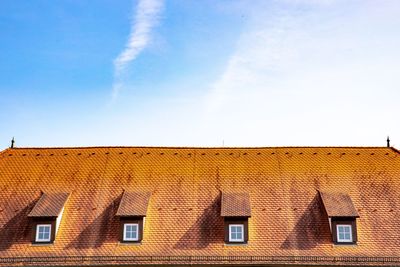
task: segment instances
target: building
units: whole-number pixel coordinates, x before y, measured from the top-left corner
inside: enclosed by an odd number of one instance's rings
[[[390,147],[288,147],[266,148],[178,148],[156,147],[77,147],[73,148],[10,148],[0,152],[0,266],[40,266],[197,265],[276,266],[281,265],[400,266],[400,151]]]

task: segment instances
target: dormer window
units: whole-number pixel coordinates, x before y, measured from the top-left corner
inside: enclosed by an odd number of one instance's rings
[[[124,224],[123,241],[138,241],[139,239],[139,224],[137,223],[126,223]]]
[[[229,242],[244,242],[244,225],[242,224],[229,224]]]
[[[225,242],[228,244],[246,244],[248,241],[248,218],[251,217],[250,198],[248,193],[222,193],[221,200],[221,216],[224,217],[225,231]]]
[[[51,224],[38,224],[36,227],[36,236],[35,241],[38,242],[50,242],[51,240]]]
[[[132,192],[124,191],[116,215],[120,220],[120,242],[125,243],[140,243],[143,238],[143,234],[147,209],[151,193],[145,192]]]
[[[337,238],[337,242],[352,242],[352,227],[351,225],[337,224],[336,227]]]
[[[351,245],[357,243],[357,233],[356,220],[359,216],[357,211],[355,208],[351,199],[347,194],[339,193],[335,193],[319,192],[323,204],[327,215],[328,215],[328,219],[332,236],[332,239],[335,244],[342,245]]]
[[[69,193],[43,193],[42,195],[31,211],[27,216],[31,219],[32,227],[32,242],[44,244],[45,243],[53,243],[56,237],[63,213],[65,204],[69,196]]]

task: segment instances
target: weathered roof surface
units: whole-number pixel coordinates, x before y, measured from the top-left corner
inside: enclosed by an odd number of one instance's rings
[[[150,192],[129,192],[125,191],[122,196],[122,198],[117,211],[116,216],[122,216],[120,217],[129,216],[146,216],[147,209],[149,201],[151,194]]]
[[[39,200],[35,205],[31,212],[28,215],[28,217],[57,217],[61,212],[67,199],[68,199],[69,193],[61,192],[57,193],[43,193]]]
[[[236,192],[232,193],[222,193],[221,200],[221,216],[226,217],[251,217],[250,197],[248,193],[240,193]]]
[[[359,215],[349,195],[343,193],[333,192],[319,192],[325,209],[327,213],[328,217],[359,217]]]
[[[96,148],[17,148],[4,150],[0,156],[0,258],[11,256],[103,255],[120,256],[168,255],[199,256],[272,256],[309,255],[332,256],[400,256],[400,153],[389,148],[331,148],[327,147],[305,148],[299,147],[265,148],[157,148],[135,147],[100,147]],[[360,216],[357,220],[358,246],[332,246],[332,239],[327,218],[317,190],[324,192],[344,192],[349,195]],[[31,246],[30,237],[29,214],[39,199],[41,191],[48,193],[55,192],[70,192],[55,242],[52,246]],[[123,190],[134,192],[152,192],[146,216],[143,240],[140,245],[128,246],[117,243],[119,221],[116,215]],[[251,200],[251,216],[249,220],[249,243],[245,246],[224,246],[224,219],[221,215],[221,192],[248,192]]]

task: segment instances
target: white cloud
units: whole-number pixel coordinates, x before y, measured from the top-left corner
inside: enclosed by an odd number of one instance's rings
[[[130,63],[137,58],[140,53],[149,43],[152,29],[156,26],[160,19],[160,14],[163,8],[164,2],[163,0],[139,0],[136,11],[136,13],[131,22],[131,30],[128,41],[123,50],[114,61],[114,82],[112,92],[113,99],[115,100],[123,86],[123,75]]]

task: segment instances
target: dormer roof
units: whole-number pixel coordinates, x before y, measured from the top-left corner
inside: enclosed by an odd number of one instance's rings
[[[251,217],[251,213],[250,198],[249,194],[244,192],[233,192],[227,193],[223,192],[221,195],[221,216],[224,217]]]
[[[134,192],[124,191],[117,211],[116,216],[125,217],[133,217],[137,216],[142,217],[146,216],[148,206],[151,194],[150,192]]]
[[[55,193],[43,193],[38,201],[35,205],[34,207],[28,215],[28,217],[55,217],[59,216],[62,211],[65,204],[69,196],[69,193],[63,192],[59,192]]]
[[[322,201],[328,217],[360,217],[349,195],[345,193],[335,192],[323,192],[319,191]]]

